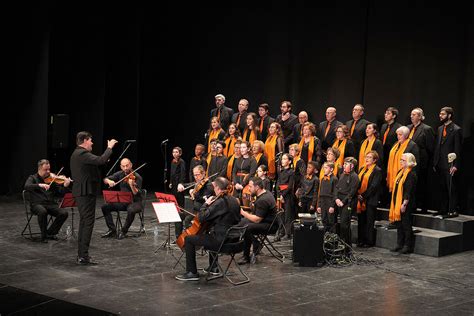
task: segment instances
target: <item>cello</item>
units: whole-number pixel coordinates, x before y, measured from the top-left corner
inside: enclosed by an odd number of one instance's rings
[[[184,230],[178,237],[176,240],[176,243],[181,250],[184,250],[185,242],[185,238],[188,236],[196,235],[204,233],[207,229],[207,225],[203,224],[199,221],[198,216],[180,207],[179,207],[181,210],[189,214],[194,216],[194,219],[192,221],[192,225]],[[210,205],[213,203],[219,198],[225,194],[226,193],[222,193],[209,202],[211,203],[207,204]]]

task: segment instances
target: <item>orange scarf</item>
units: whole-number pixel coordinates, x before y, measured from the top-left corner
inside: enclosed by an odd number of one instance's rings
[[[254,141],[257,140],[257,133],[255,129],[249,131],[249,130],[247,127],[244,131],[242,139],[243,139],[245,142],[247,138],[247,134],[250,133],[249,138],[249,140],[248,140],[250,144],[253,144]]]
[[[230,157],[230,156],[234,155],[234,146],[236,141],[236,137],[232,136],[229,136],[225,141],[226,146],[224,149],[224,154],[226,157]]]
[[[277,139],[277,135],[273,135],[268,137],[265,143],[265,152],[268,162],[268,176],[273,179],[276,173],[275,160],[275,151]]]
[[[264,153],[260,153],[255,156],[254,157],[257,163],[257,167],[259,166],[260,160],[263,154]]]
[[[208,145],[208,154],[211,150],[211,140],[213,139],[217,139],[219,135],[220,131],[221,130],[211,130],[209,134]]]
[[[314,150],[314,137],[311,137],[309,142],[308,151],[308,162],[313,160],[312,159],[312,158]],[[299,144],[299,149],[301,154],[304,144],[305,144],[305,140],[306,139],[302,138]]]
[[[339,165],[343,165],[344,161],[345,146],[346,146],[347,141],[345,138],[338,146],[339,141],[337,138],[336,140],[332,146],[332,148],[336,148],[339,150],[340,154],[340,155],[336,161]]]
[[[293,167],[296,172],[297,165],[297,162],[301,159],[300,156],[301,155],[298,155],[294,158],[293,163]]]
[[[361,185],[358,191],[358,195],[360,195],[364,193],[367,189],[368,185],[368,181],[376,165],[377,164],[373,164],[373,165],[368,168],[368,170],[365,165],[362,170],[359,173],[359,179],[361,183]],[[362,201],[358,200],[357,207],[357,213],[361,213],[366,210],[366,201]]]
[[[365,167],[365,157],[367,153],[371,151],[376,138],[374,136],[373,139],[369,141],[369,140],[367,137],[362,143],[359,155],[359,171],[362,170],[363,167]]]
[[[232,179],[232,172],[234,163],[235,155],[233,155],[229,158],[228,162],[226,175],[228,180],[231,181]]]
[[[398,182],[398,186],[396,194],[396,200],[394,200],[395,190],[393,190],[392,195],[389,214],[389,221],[392,223],[401,220],[401,206],[403,202],[403,185],[406,179],[408,174],[411,172],[412,168],[408,168],[399,171],[395,179],[394,184]]]
[[[394,181],[396,176],[398,172],[401,168],[400,164],[400,160],[402,155],[405,151],[407,147],[410,140],[408,139],[403,143],[401,144],[398,142],[394,145],[390,151],[387,170],[387,185],[389,189],[389,192],[392,192],[394,185]]]

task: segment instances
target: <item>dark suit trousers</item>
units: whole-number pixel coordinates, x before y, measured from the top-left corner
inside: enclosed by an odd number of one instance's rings
[[[61,227],[68,217],[68,212],[65,210],[60,208],[54,204],[46,205],[42,205],[39,204],[31,206],[31,212],[38,216],[38,222],[41,232],[42,239],[46,238],[47,235],[57,235]],[[55,217],[54,221],[48,229],[47,226],[47,220],[48,214]]]
[[[395,224],[397,227],[397,242],[399,247],[403,247],[405,246],[411,249],[413,245],[414,233],[413,235],[411,220],[411,214],[412,212],[408,207],[405,213],[401,213],[401,221],[395,222]]]
[[[367,205],[366,210],[358,214],[358,243],[366,244],[373,246],[375,245],[375,236],[374,227],[376,216],[377,206],[373,205]]]
[[[95,217],[96,195],[87,195],[83,196],[75,197],[80,217],[78,235],[78,258],[85,258],[89,256],[89,252],[88,252],[93,229],[94,225]]]
[[[109,229],[114,231],[116,229],[111,212],[115,211],[118,212],[122,211],[123,212],[127,212],[127,217],[125,222],[122,228],[123,233],[127,233],[134,220],[136,214],[142,211],[142,207],[140,202],[129,203],[131,204],[123,203],[118,203],[104,204],[102,207],[102,211],[107,225]]]
[[[346,204],[341,207],[338,207],[338,212],[340,216],[340,230],[339,235],[344,242],[350,246],[352,246],[351,227],[351,218],[352,212],[349,208],[349,204]]]
[[[215,251],[219,249],[221,242],[212,236],[207,234],[202,234],[198,235],[191,235],[186,237],[185,240],[186,265],[186,271],[188,272],[197,273],[196,254],[196,249],[202,246],[203,247],[208,250]],[[209,257],[209,265],[210,267],[214,259],[214,254],[213,256],[210,252]]]
[[[457,206],[457,192],[455,184],[456,177],[454,175],[451,181],[451,176],[448,169],[437,168],[438,181],[440,184],[440,194],[441,202],[439,205],[440,208],[439,211],[441,214],[445,214],[449,212],[455,211]],[[451,186],[451,201],[449,198],[450,194],[450,184]]]

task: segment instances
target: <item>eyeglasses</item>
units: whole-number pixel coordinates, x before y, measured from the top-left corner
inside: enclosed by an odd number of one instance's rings
[[[402,161],[406,162],[406,159],[400,159],[400,161]]]

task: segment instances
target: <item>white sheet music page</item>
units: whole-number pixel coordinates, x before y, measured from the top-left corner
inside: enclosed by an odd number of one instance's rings
[[[178,222],[182,221],[178,213],[175,203],[171,202],[167,202],[161,203],[157,202],[153,202],[152,205],[153,207],[159,223],[165,223]]]

